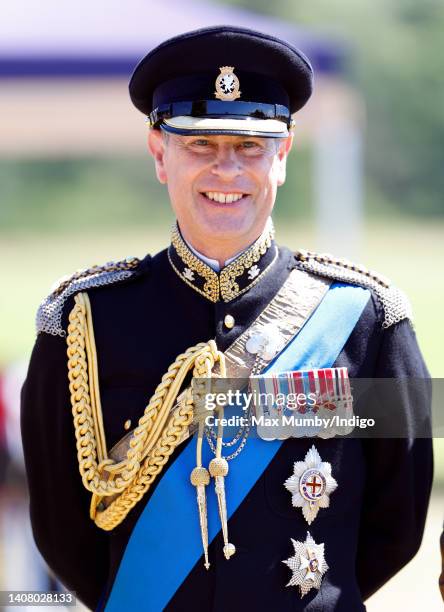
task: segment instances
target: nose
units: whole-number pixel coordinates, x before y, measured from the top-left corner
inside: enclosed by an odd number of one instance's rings
[[[228,145],[219,147],[211,171],[213,174],[222,180],[228,182],[241,175],[243,171],[242,164],[236,151],[233,146]]]

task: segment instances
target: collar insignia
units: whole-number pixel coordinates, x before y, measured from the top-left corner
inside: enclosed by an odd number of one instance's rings
[[[187,284],[210,301],[215,303],[220,300],[229,302],[248,290],[258,282],[271,268],[277,258],[278,250],[273,240],[274,230],[271,220],[269,220],[261,236],[247,249],[218,273],[195,255],[184,241],[177,225],[173,229],[171,244],[168,250],[168,257],[172,267],[180,278]]]
[[[234,73],[234,67],[227,66],[219,67],[220,73],[217,77],[215,83],[215,89],[216,87],[215,96],[216,98],[224,101],[232,101],[238,99],[241,94],[239,87],[240,87],[239,79]]]

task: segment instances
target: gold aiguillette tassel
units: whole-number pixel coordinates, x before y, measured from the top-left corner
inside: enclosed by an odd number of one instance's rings
[[[207,469],[203,467],[195,467],[192,472],[190,478],[192,484],[197,488],[197,500],[201,533],[205,559],[204,567],[209,570],[210,565],[208,559],[208,537],[207,518],[206,497],[205,486],[209,485],[210,477]]]
[[[219,512],[223,536],[224,544],[223,551],[226,559],[229,559],[235,552],[235,546],[231,543],[228,542],[228,530],[227,519],[226,500],[224,479],[228,472],[228,463],[223,457],[216,457],[210,461],[209,468],[210,473],[215,479],[215,490],[218,502]]]
[[[193,470],[190,476],[191,483],[196,487],[198,510],[202,541],[205,559],[204,567],[208,570],[210,566],[208,558],[208,533],[207,518],[206,495],[205,487],[210,483],[210,476],[208,470],[201,465],[202,450],[203,423],[202,421],[199,425],[199,429],[196,452],[197,458],[197,465]]]
[[[222,449],[223,421],[223,407],[219,408],[219,416],[217,440],[216,451],[216,457],[212,459],[209,465],[209,471],[211,475],[215,480],[215,491],[217,498],[224,543],[223,553],[227,560],[234,555],[236,550],[234,545],[228,542],[228,531],[227,518],[226,499],[224,478],[228,474],[229,468],[227,460],[221,456]]]

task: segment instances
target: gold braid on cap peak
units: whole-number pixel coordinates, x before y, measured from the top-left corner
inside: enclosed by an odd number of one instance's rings
[[[172,410],[181,386],[188,372],[193,368],[193,378],[210,377],[216,362],[223,362],[225,356],[218,351],[214,340],[193,346],[177,357],[162,378],[131,436],[125,459],[117,462],[111,458],[107,450],[99,392],[97,358],[92,321],[91,305],[87,293],[80,292],[75,297],[75,303],[70,315],[67,335],[68,375],[79,467],[83,484],[92,494],[90,514],[97,526],[105,530],[111,530],[123,521],[128,513],[142,497],[163,469],[174,450],[186,436],[194,414],[194,403],[191,387],[186,390],[183,401],[179,401],[176,409]]]
[[[413,319],[411,305],[406,295],[400,290],[393,286],[389,280],[381,275],[367,269],[363,266],[355,264],[343,258],[336,258],[327,253],[317,253],[301,249],[295,252],[298,268],[317,275],[352,284],[356,284],[374,291],[382,306],[384,316],[382,327],[387,328],[407,318],[412,324]]]

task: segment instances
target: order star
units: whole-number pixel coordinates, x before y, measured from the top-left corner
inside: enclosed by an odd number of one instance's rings
[[[286,586],[299,586],[301,598],[313,588],[319,589],[322,581],[322,577],[329,568],[325,560],[324,553],[324,544],[316,544],[309,532],[307,532],[306,542],[302,542],[291,539],[295,553],[292,557],[283,561],[292,571],[292,577]]]

